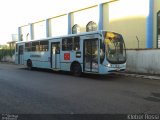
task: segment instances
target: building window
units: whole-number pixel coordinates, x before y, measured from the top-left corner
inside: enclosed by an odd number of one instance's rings
[[[80,26],[77,24],[75,24],[72,28],[72,34],[75,34],[80,33]]]
[[[26,40],[27,42],[30,38],[29,39],[30,35],[28,32],[26,36]]]
[[[23,41],[23,34],[21,34],[20,37],[20,41]]]
[[[160,48],[160,10],[157,15],[157,47]]]
[[[92,31],[96,31],[97,29],[97,24],[95,22],[91,21],[86,25],[86,31],[88,32]]]

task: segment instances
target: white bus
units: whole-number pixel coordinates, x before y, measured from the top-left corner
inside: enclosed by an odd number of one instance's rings
[[[125,44],[122,35],[121,35],[117,33],[105,31],[97,31],[93,32],[89,32],[77,34],[73,34],[65,36],[49,38],[27,41],[21,41],[16,43],[16,56],[15,63],[18,64],[22,64],[27,65],[28,69],[32,69],[33,67],[40,68],[45,68],[55,70],[67,71],[71,71],[73,74],[78,76],[82,73],[104,74],[108,74],[117,71],[124,71],[126,68],[126,53]]]

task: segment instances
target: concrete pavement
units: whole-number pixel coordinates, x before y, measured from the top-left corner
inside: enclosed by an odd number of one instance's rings
[[[149,74],[139,73],[134,73],[126,71],[124,72],[122,72],[118,73],[120,72],[115,72],[114,74],[126,76],[129,76],[134,77],[147,79],[156,80],[160,80],[160,75]],[[17,65],[20,67],[24,68],[27,66],[23,65]],[[5,62],[5,63],[2,64],[13,64],[15,63],[10,63]],[[1,62],[0,61],[0,63],[1,63]]]

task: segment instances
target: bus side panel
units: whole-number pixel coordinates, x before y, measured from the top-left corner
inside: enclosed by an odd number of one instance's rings
[[[61,51],[60,57],[61,61],[61,70],[66,71],[70,71],[70,69],[71,63],[73,58],[75,58],[74,55],[74,51]]]
[[[27,60],[29,60],[29,58],[32,62],[32,67],[43,68],[50,68],[50,57],[48,56],[50,56],[49,52],[25,52],[25,65],[27,65]]]
[[[81,64],[83,63],[83,51],[82,53],[83,49],[83,43],[80,39],[80,46],[79,50],[75,51],[76,50],[66,51],[61,51],[60,57],[61,61],[61,70],[66,71],[70,71],[71,66],[73,62],[77,62]],[[82,68],[83,70],[83,67]]]
[[[49,52],[41,52],[39,55],[41,56],[36,63],[36,66],[40,68],[50,68],[51,64],[50,66],[50,56]]]

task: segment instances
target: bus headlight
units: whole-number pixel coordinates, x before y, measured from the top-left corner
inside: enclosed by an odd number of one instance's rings
[[[108,62],[107,67],[111,67],[113,66],[109,63]]]

